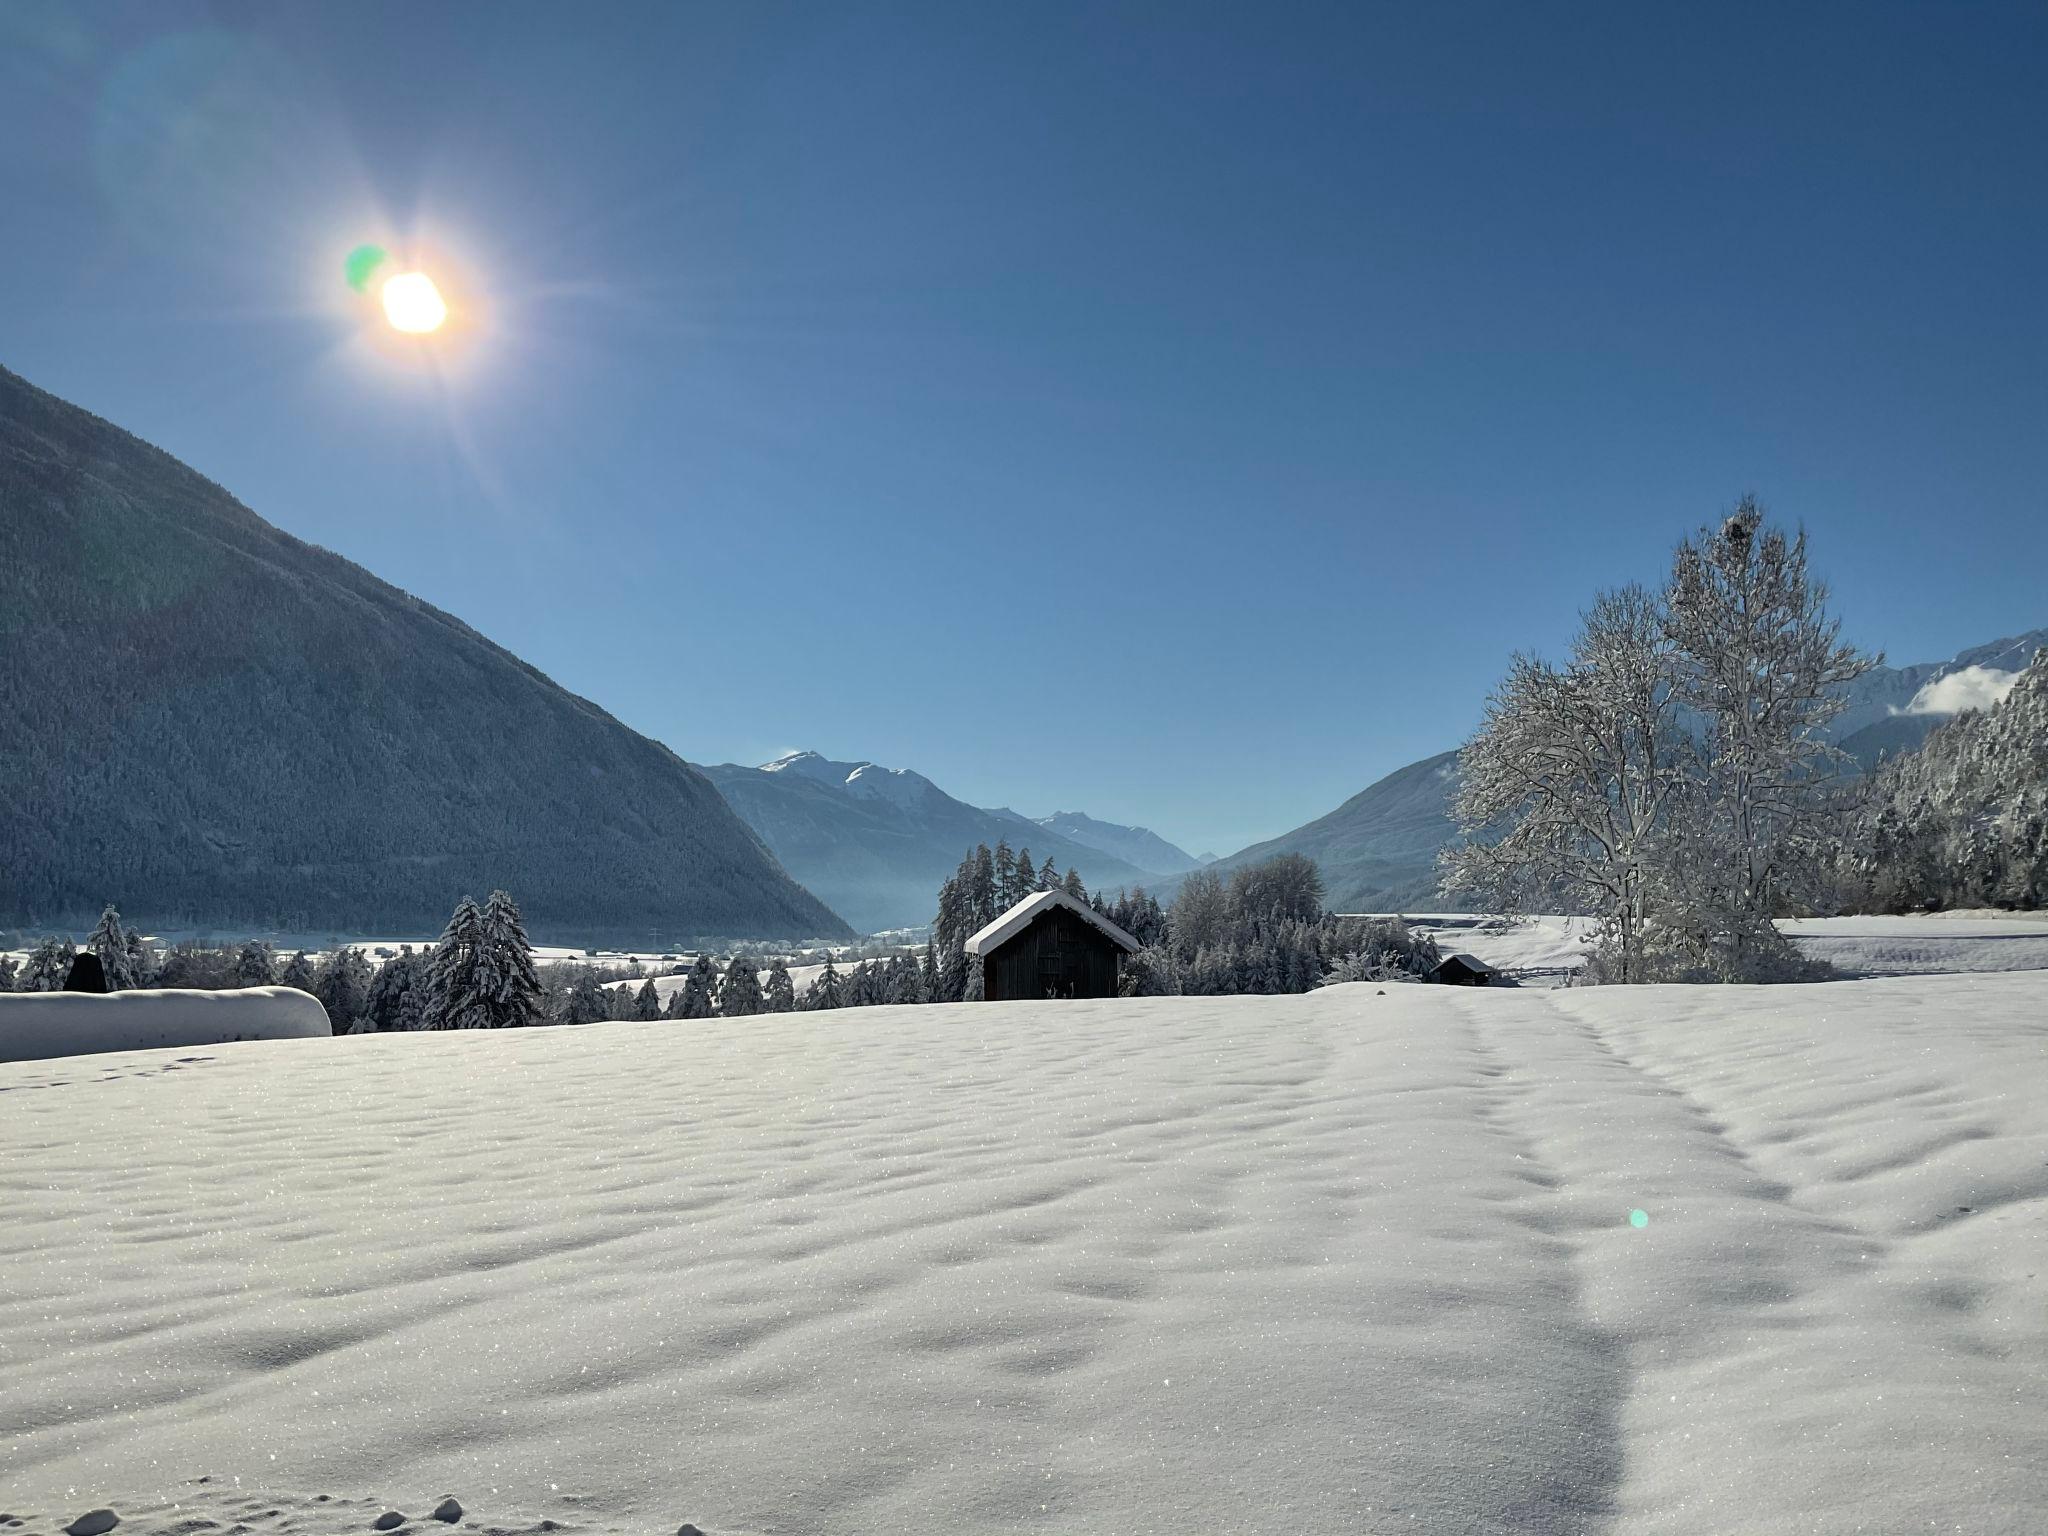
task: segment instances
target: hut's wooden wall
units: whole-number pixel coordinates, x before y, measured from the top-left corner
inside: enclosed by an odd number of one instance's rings
[[[1054,906],[994,951],[983,956],[985,996],[990,1000],[1035,1000],[1050,997],[1103,998],[1116,996],[1121,948],[1098,929],[1070,911]]]

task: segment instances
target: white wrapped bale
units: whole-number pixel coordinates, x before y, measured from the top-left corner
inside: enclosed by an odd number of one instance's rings
[[[0,1061],[32,1060],[114,1052],[209,1045],[238,1041],[331,1036],[331,1026],[319,1000],[295,988],[271,986],[236,990],[135,990],[106,994],[65,993],[0,993]]]

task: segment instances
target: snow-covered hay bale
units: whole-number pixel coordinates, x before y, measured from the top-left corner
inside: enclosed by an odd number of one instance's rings
[[[237,1041],[331,1036],[332,1028],[319,1000],[295,988],[271,986],[236,990],[134,990],[102,995],[67,992],[0,994],[0,1061],[33,1060],[110,1052],[208,1045]]]

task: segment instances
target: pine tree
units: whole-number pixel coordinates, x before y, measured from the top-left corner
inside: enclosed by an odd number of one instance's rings
[[[986,844],[980,844],[974,851],[965,893],[971,931],[977,931],[993,922],[999,914],[997,906],[993,855]]]
[[[1086,903],[1089,899],[1087,891],[1077,871],[1070,866],[1065,876],[1062,887],[1066,893],[1079,901]]]
[[[497,988],[486,951],[483,917],[472,898],[463,896],[427,964],[424,1028],[431,1030],[490,1028],[492,1021],[489,994]]]
[[[634,995],[632,1018],[639,1021],[654,1021],[661,1017],[662,1003],[653,978],[648,976]]]
[[[1036,891],[1038,882],[1036,872],[1028,847],[1019,851],[1008,874],[1008,895],[1003,905],[1005,910],[1026,899]]]
[[[24,992],[50,992],[62,990],[76,951],[70,941],[47,936],[34,950],[22,972],[18,985]]]
[[[485,964],[479,969],[486,986],[484,997],[492,1028],[523,1027],[538,1023],[542,1015],[542,998],[545,990],[539,978],[519,908],[506,891],[493,890],[483,913],[481,941]]]
[[[764,1000],[764,1011],[771,1013],[786,1013],[795,1009],[795,998],[792,979],[786,963],[778,957],[770,967]]]
[[[587,965],[577,965],[567,990],[562,1017],[564,1024],[579,1025],[605,1021],[609,1016],[609,1001],[593,968]]]
[[[920,1001],[929,1003],[941,1001],[940,982],[940,971],[934,939],[928,937],[920,967]]]
[[[240,946],[235,958],[233,976],[235,987],[249,988],[275,985],[277,966],[275,950],[268,942],[252,939]]]
[[[18,966],[11,956],[0,954],[0,992],[12,992],[16,990],[18,973]]]
[[[1052,857],[1048,855],[1038,876],[1037,887],[1039,891],[1050,891],[1064,888]]]
[[[131,988],[135,984],[127,933],[114,906],[109,903],[86,942],[86,948],[98,957],[105,975],[107,990],[111,992]]]
[[[750,957],[735,955],[731,960],[719,992],[718,1005],[721,1016],[736,1017],[758,1014],[763,1010],[763,997],[757,969]]]
[[[936,946],[935,1001],[954,1001],[959,999],[965,986],[963,943],[973,932],[964,894],[964,876],[972,871],[963,862],[963,870],[943,883],[939,893],[938,910],[933,929],[933,941]]]
[[[301,948],[286,966],[279,978],[279,985],[309,993],[314,991],[314,974],[313,967],[306,952]]]
[[[156,985],[157,962],[155,953],[146,946],[140,933],[132,928],[126,931],[125,942],[131,988],[147,988]]]
[[[708,954],[699,954],[681,990],[682,1001],[679,1008],[679,1017],[690,1021],[712,1017],[717,974]]]
[[[804,1005],[807,1010],[839,1009],[845,1003],[842,979],[829,953],[824,968],[805,994]]]
[[[418,976],[414,954],[408,945],[378,968],[370,983],[365,1005],[366,1027],[375,1032],[394,1032],[407,1028],[407,1018],[418,1016],[419,1002],[408,1011],[407,1000],[416,987]]]
[[[1006,911],[1021,897],[1015,890],[1015,856],[1005,836],[1000,836],[992,854],[992,906],[996,914]]]
[[[369,963],[356,948],[341,946],[325,955],[314,973],[312,992],[320,1000],[335,1034],[351,1032],[356,1028],[366,1010],[371,978]]]

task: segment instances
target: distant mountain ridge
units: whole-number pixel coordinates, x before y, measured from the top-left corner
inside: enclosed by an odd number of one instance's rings
[[[1391,773],[1321,818],[1215,862],[1220,874],[1286,851],[1304,853],[1315,859],[1325,876],[1327,905],[1338,911],[1439,910],[1456,908],[1439,890],[1435,856],[1458,837],[1451,806],[1458,788],[1457,751],[1439,754]],[[1943,662],[1875,668],[1848,689],[1848,706],[1832,726],[1831,737],[1867,770],[1881,758],[1917,748],[1948,715],[1903,713],[1929,684],[1973,666],[2016,672],[2024,669],[2035,650],[2048,645],[2048,627],[1970,648]]]
[[[1164,874],[1175,874],[1199,866],[1205,861],[1180,849],[1149,829],[1104,822],[1077,811],[1061,811],[1047,817],[1034,819],[1036,823],[1074,842],[1106,852],[1134,866]]]
[[[83,927],[111,899],[129,920],[161,928],[436,933],[459,897],[505,886],[521,902],[534,936],[560,942],[847,935],[846,924],[792,880],[694,768],[449,616],[336,555],[288,536],[169,455],[0,369],[0,861],[0,927]]]
[[[858,928],[871,933],[930,922],[940,885],[972,846],[1007,841],[1015,852],[1028,847],[1036,864],[1050,856],[1060,870],[1075,868],[1093,888],[1153,886],[1169,872],[1140,865],[1116,851],[1115,842],[1179,851],[1147,832],[1081,817],[1109,847],[1098,846],[1006,808],[985,809],[957,800],[921,774],[867,762],[832,759],[803,750],[755,767],[727,764],[707,766],[702,770],[787,869]]]

